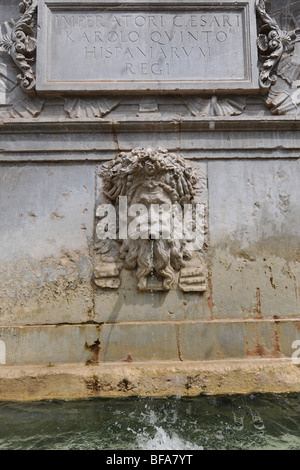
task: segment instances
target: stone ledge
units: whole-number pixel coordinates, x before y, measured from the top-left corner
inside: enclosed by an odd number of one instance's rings
[[[99,323],[45,325],[0,325],[0,344],[3,348],[3,353],[0,357],[0,363],[9,367],[30,366],[55,366],[67,364],[94,364],[130,362],[151,364],[160,361],[176,362],[180,360],[186,362],[220,361],[254,359],[290,359],[294,351],[292,343],[299,338],[299,317],[290,319],[212,320],[137,322],[103,324]]]
[[[262,119],[258,119],[258,115],[248,116],[244,115],[238,116],[174,116],[171,114],[164,116],[159,115],[159,120],[152,115],[132,116],[125,115],[121,117],[85,118],[34,118],[30,120],[27,118],[0,118],[1,132],[9,132],[13,133],[28,132],[36,133],[38,129],[42,132],[52,132],[63,133],[75,131],[76,132],[87,132],[91,133],[108,132],[126,132],[130,131],[139,132],[183,131],[194,131],[207,130],[212,132],[220,130],[271,131],[275,130],[282,131],[297,131],[300,127],[300,115],[264,115]]]
[[[291,360],[282,359],[256,360],[191,362],[157,362],[148,364],[134,363],[107,363],[100,366],[81,366],[76,364],[51,367],[28,366],[18,367],[0,366],[0,401],[29,401],[58,399],[65,400],[96,398],[156,397],[193,397],[201,394],[214,395],[263,393],[287,393],[300,392],[300,367],[293,365]]]
[[[243,159],[247,158],[260,159],[299,158],[299,143],[297,139],[297,133],[300,128],[300,119],[294,120],[248,120],[240,121],[226,120],[222,121],[210,120],[171,120],[159,121],[144,120],[141,122],[127,119],[127,121],[100,121],[95,123],[90,121],[68,122],[4,122],[0,121],[0,133],[1,137],[0,154],[0,162],[46,162],[50,161],[99,162],[110,159],[121,151],[130,151],[136,147],[158,146],[166,148],[171,152],[179,152],[183,157],[197,160],[202,159]]]

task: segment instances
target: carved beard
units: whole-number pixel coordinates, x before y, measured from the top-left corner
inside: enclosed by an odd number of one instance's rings
[[[185,266],[183,259],[182,246],[180,241],[158,239],[156,240],[133,240],[129,239],[124,242],[121,249],[121,256],[124,260],[124,265],[125,269],[132,270],[137,267],[138,289],[142,291],[147,290],[147,277],[154,272],[163,278],[163,289],[166,291],[170,290],[175,280],[175,273],[174,269],[178,270]]]

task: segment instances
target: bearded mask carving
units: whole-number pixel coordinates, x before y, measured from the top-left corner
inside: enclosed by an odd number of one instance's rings
[[[127,212],[126,229],[126,237],[120,235],[120,227],[116,232],[115,240],[103,240],[103,232],[96,230],[98,240],[97,251],[100,259],[95,269],[95,283],[100,287],[118,288],[121,269],[136,270],[137,288],[142,291],[151,290],[170,290],[179,281],[180,290],[202,292],[206,289],[202,263],[195,265],[186,266],[193,259],[193,251],[189,250],[191,239],[191,232],[195,233],[197,211],[194,199],[197,192],[197,176],[194,170],[179,156],[162,149],[138,148],[129,153],[121,153],[113,160],[102,167],[100,175],[104,183],[103,193],[119,215],[121,202],[126,201]],[[189,207],[189,222],[182,228],[183,212]],[[105,211],[97,210],[97,214],[101,220]],[[120,226],[120,216],[114,220],[115,225]],[[204,209],[202,204],[199,209],[203,220]],[[114,254],[114,262],[110,261]],[[187,230],[188,224],[191,230]]]

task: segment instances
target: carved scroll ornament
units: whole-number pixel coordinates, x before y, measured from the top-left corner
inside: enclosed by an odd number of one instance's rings
[[[18,20],[13,20],[1,24],[0,37],[0,48],[5,52],[10,55],[16,65],[21,72],[17,78],[22,88],[25,92],[29,92],[35,89],[36,80],[35,75],[34,68],[36,57],[36,22],[37,0],[23,0],[19,6],[19,10],[22,15]]]
[[[257,8],[262,23],[258,40],[258,44],[263,64],[260,71],[261,86],[268,91],[266,100],[266,104],[270,107],[273,114],[284,115],[295,115],[299,114],[300,97],[300,32],[298,22],[299,15],[293,16],[290,12],[286,17],[285,24],[289,31],[281,30],[277,22],[270,17],[266,10],[265,2],[260,0]]]
[[[282,31],[275,20],[267,13],[265,0],[259,0],[257,7],[258,14],[262,23],[259,32],[258,39],[257,41],[261,59],[263,63],[260,69],[260,87],[267,90],[277,82],[276,67],[285,52],[291,52],[294,47],[294,42],[296,38],[295,34],[292,34],[286,31]]]

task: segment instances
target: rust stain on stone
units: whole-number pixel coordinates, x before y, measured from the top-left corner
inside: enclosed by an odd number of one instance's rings
[[[212,296],[208,297],[207,301],[209,310],[210,310],[211,314],[211,320],[215,319],[214,318],[213,313],[213,309],[214,305],[211,297]]]
[[[181,349],[180,334],[179,325],[176,325],[176,341],[177,347],[178,357],[181,362],[183,361],[182,356]]]
[[[273,276],[270,277],[270,282],[273,289],[276,290],[276,285],[275,287]]]
[[[275,331],[272,336],[271,341],[272,346],[274,355],[274,357],[282,357],[281,351],[280,349],[280,345],[279,336],[277,332]]]
[[[126,392],[131,390],[135,388],[135,386],[131,381],[126,378],[125,378],[117,384],[117,387],[118,391]]]
[[[260,319],[263,318],[262,311],[261,295],[261,291],[260,288],[257,288],[256,291],[256,306],[254,310],[254,315],[255,313],[256,317]]]
[[[212,321],[214,318],[214,312],[213,293],[213,285],[211,276],[211,272],[209,272],[207,277],[207,281],[208,289],[209,294],[207,298],[207,303],[209,311],[210,311],[211,319]]]
[[[207,388],[207,379],[208,379],[207,375],[199,374],[195,375],[197,376],[187,376],[187,380],[185,384],[185,389],[189,391],[189,390],[194,388],[195,389],[199,390],[200,393],[205,391]]]
[[[101,350],[101,344],[98,338],[92,345],[87,345],[89,344],[85,343],[85,349],[88,351],[92,352],[92,358],[86,362],[86,365],[92,365],[99,364],[100,360],[99,358]]]
[[[269,356],[269,352],[266,348],[264,344],[260,344],[258,340],[257,339],[253,349],[251,350],[248,349],[246,353],[247,355],[248,356],[253,357],[257,356],[262,357],[267,357]]]
[[[99,376],[94,375],[94,376],[85,380],[85,383],[88,391],[90,391],[93,393],[106,392],[110,392],[113,390],[113,386],[109,383],[106,381],[100,380]]]
[[[270,283],[273,289],[276,290],[276,285],[274,283],[274,279],[272,271],[272,267],[270,266],[269,265],[270,279]]]
[[[55,211],[51,213],[50,217],[51,221],[60,220],[64,219],[66,217],[63,215],[58,214],[58,212],[56,209]]]
[[[121,362],[125,362],[130,363],[134,361],[133,356],[129,349],[128,345],[126,345],[127,355],[127,357],[121,360]]]
[[[247,357],[251,357],[274,358],[278,358],[283,357],[285,356],[281,353],[279,337],[278,333],[275,331],[272,335],[271,339],[271,343],[272,349],[267,349],[267,348],[263,342],[262,342],[257,338],[253,348],[252,350],[248,349],[246,353]]]

